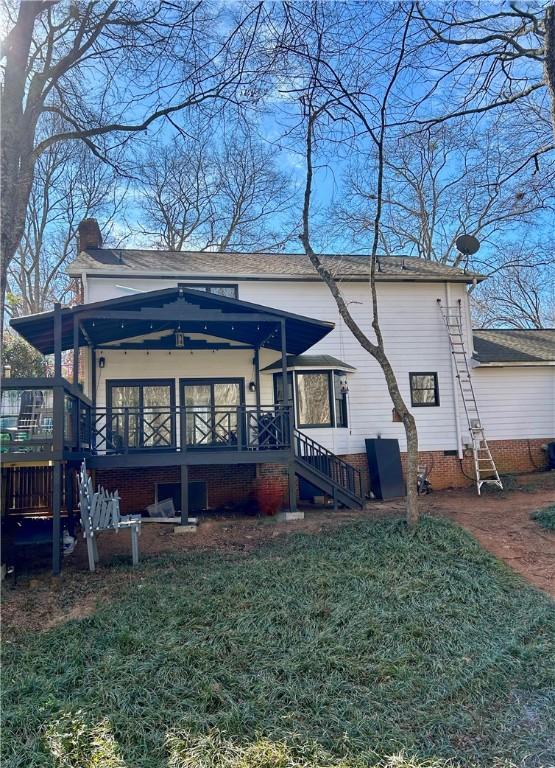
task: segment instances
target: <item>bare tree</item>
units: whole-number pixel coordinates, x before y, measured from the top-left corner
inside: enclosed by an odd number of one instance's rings
[[[83,141],[94,155],[110,162],[111,150],[138,132],[144,132],[163,118],[172,122],[182,111],[214,103],[241,102],[243,88],[249,101],[258,89],[260,74],[256,37],[264,10],[262,3],[242,6],[243,16],[236,19],[225,6],[204,2],[168,3],[163,0],[93,1],[86,3],[61,3],[48,0],[31,0],[11,3],[6,8],[11,27],[1,47],[4,61],[1,100],[1,220],[0,320],[3,324],[8,269],[22,239],[37,160],[45,151],[59,142]],[[36,138],[46,115],[57,115],[59,129]]]
[[[218,251],[261,250],[270,251],[282,248],[292,235],[283,231],[284,217],[291,209],[296,191],[289,177],[277,168],[274,152],[246,135],[235,132],[232,139],[217,144],[198,135],[194,139],[178,137],[168,146],[162,146],[141,166],[140,204],[145,216],[145,224],[140,229],[142,236],[155,237],[155,246],[177,251],[191,249]]]
[[[417,5],[417,12],[427,30],[429,43],[435,44],[437,55],[433,61],[438,67],[442,80],[449,79],[460,86],[456,91],[451,89],[449,108],[431,119],[435,124],[457,117],[482,114],[519,104],[528,109],[535,108],[536,121],[543,110],[545,119],[551,120],[551,130],[555,133],[555,6],[551,3],[526,4],[524,8],[513,2],[493,7],[484,12],[478,2]],[[434,86],[426,95],[436,97],[438,89]],[[428,63],[433,63],[427,51]],[[430,124],[429,118],[422,121]]]
[[[102,218],[106,234],[125,194],[117,185],[113,169],[92,156],[83,145],[68,142],[52,145],[37,161],[22,240],[9,267],[7,311],[14,316],[41,312],[51,307],[54,301],[65,301],[69,290],[69,281],[63,271],[64,266],[74,253],[78,224],[83,219],[94,215]]]
[[[488,328],[506,327],[520,329],[530,328],[538,329],[555,327],[555,261],[552,259],[550,264],[531,267],[520,264],[516,264],[494,274],[473,293],[473,314],[479,327]]]
[[[491,263],[501,242],[516,236],[520,228],[540,223],[542,215],[553,216],[555,208],[555,158],[546,160],[538,171],[526,170],[520,173],[521,155],[518,137],[499,124],[485,134],[482,130],[460,119],[452,124],[442,124],[407,138],[402,138],[388,143],[385,162],[388,170],[384,188],[382,231],[381,245],[386,253],[411,255],[459,266],[463,258],[454,245],[457,237],[465,232],[478,237],[484,246],[470,266],[478,271],[484,268],[481,256]],[[372,228],[372,221],[368,217],[367,202],[373,191],[366,172],[367,165],[372,162],[372,156],[366,156],[364,165],[358,156],[347,176],[346,191],[341,205],[334,208],[340,225],[350,229],[355,243]]]
[[[387,354],[379,317],[379,306],[376,278],[377,259],[381,232],[382,203],[384,190],[386,130],[388,102],[403,65],[414,7],[412,4],[406,13],[402,12],[402,22],[399,39],[392,43],[392,66],[385,78],[381,98],[373,97],[373,105],[377,105],[377,114],[368,112],[360,98],[360,91],[347,76],[343,78],[327,55],[326,44],[326,30],[331,25],[325,15],[313,7],[310,18],[301,6],[300,19],[295,19],[293,10],[290,11],[290,26],[298,31],[298,41],[288,42],[289,50],[304,59],[310,69],[308,86],[301,96],[305,121],[305,143],[306,177],[303,206],[301,242],[308,257],[334,298],[339,312],[346,325],[360,344],[378,363],[382,369],[391,400],[404,425],[407,443],[407,494],[406,517],[408,526],[414,526],[419,518],[417,486],[418,464],[418,437],[416,423],[400,392],[395,372]],[[316,129],[324,123],[332,125],[337,121],[350,123],[358,139],[362,134],[372,142],[377,156],[372,233],[369,257],[372,324],[375,339],[370,339],[353,317],[336,278],[313,248],[311,240],[311,205],[314,187],[314,157]],[[305,44],[309,27],[316,40],[310,44]],[[338,141],[332,130],[333,140]],[[377,127],[373,121],[377,116]]]

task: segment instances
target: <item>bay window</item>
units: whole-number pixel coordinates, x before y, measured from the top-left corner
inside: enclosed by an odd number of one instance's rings
[[[295,402],[296,423],[299,428],[348,427],[347,401],[345,393],[342,392],[341,382],[344,378],[344,374],[338,371],[304,371],[288,372],[287,377],[288,402]],[[283,394],[283,378],[281,373],[274,373],[274,392],[275,402],[280,404],[284,403]]]

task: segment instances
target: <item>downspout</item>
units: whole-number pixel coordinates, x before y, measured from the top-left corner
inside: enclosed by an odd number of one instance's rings
[[[459,391],[455,362],[450,343],[449,344],[451,372],[451,378],[456,430],[457,446],[458,458],[462,459],[463,457],[462,438],[459,405],[458,399]],[[451,294],[450,285],[447,281],[445,284],[445,301],[447,307],[451,307]]]

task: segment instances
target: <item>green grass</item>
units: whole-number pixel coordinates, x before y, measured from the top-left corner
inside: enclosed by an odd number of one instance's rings
[[[541,509],[532,514],[532,519],[536,521],[539,525],[545,529],[550,530],[555,530],[555,505],[552,505]]]
[[[360,522],[318,535],[298,535],[282,538],[245,558],[226,556],[221,553],[172,556],[144,562],[141,581],[88,618],[70,622],[49,631],[15,638],[5,644],[3,675],[3,768],[314,768],[381,766],[389,768],[438,768],[446,766],[548,766],[554,763],[555,690],[553,641],[555,624],[552,604],[482,550],[465,532],[446,521],[426,519],[413,536],[397,521]]]

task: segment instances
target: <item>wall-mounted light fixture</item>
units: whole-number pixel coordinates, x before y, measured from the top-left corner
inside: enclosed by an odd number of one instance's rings
[[[183,332],[179,330],[175,332],[175,344],[176,348],[184,348],[184,334]]]
[[[254,381],[250,381],[249,386],[249,391],[252,392],[256,392],[256,382]]]
[[[100,356],[98,359],[98,367],[101,369],[105,368],[106,363],[106,359],[104,356]]]

